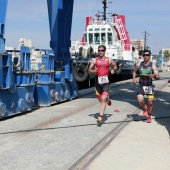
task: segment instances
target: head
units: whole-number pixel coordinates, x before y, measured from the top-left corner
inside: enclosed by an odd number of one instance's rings
[[[106,48],[104,45],[100,45],[99,47],[98,45],[98,53],[100,57],[101,57],[105,56]]]
[[[144,61],[147,61],[145,62],[150,61],[151,53],[151,51],[149,50],[144,50],[143,55]]]

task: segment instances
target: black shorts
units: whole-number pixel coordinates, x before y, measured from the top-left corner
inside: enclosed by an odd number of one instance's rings
[[[107,95],[108,96],[109,95],[110,87],[110,83],[99,84],[98,82],[98,78],[96,76],[95,78],[95,86],[94,84],[95,88],[96,95],[99,99],[102,95]]]
[[[137,95],[144,95],[142,96],[146,95],[147,96],[147,98],[154,98],[154,88],[153,90],[153,94],[147,94],[147,95],[145,93],[142,86],[139,86],[138,90]]]

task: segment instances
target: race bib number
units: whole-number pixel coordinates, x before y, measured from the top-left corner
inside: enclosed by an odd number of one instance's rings
[[[148,94],[153,94],[153,87],[151,86],[143,86],[144,93],[147,95]]]
[[[107,74],[106,76],[98,76],[98,83],[101,84],[108,83],[109,82]]]

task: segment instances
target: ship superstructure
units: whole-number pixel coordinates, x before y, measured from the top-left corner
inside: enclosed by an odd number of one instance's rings
[[[76,66],[78,69],[75,68],[75,74],[78,78],[78,74],[81,70],[81,75],[82,77],[82,72],[83,70],[81,68],[85,68],[87,67],[82,67],[83,64],[87,66],[87,61],[91,60],[90,59],[98,56],[98,46],[101,45],[105,45],[106,47],[106,55],[107,57],[111,57],[113,59],[118,63],[119,67],[122,71],[121,73],[126,74],[131,74],[132,68],[133,70],[134,60],[134,51],[132,51],[132,47],[128,33],[127,29],[126,28],[125,17],[124,15],[112,14],[110,18],[107,17],[108,0],[102,0],[104,12],[103,10],[102,15],[99,13],[96,14],[95,17],[90,16],[86,17],[86,24],[84,33],[81,41],[72,42],[72,45],[70,49],[71,56],[76,59],[77,57],[77,60],[75,60]],[[79,62],[81,64],[80,69],[78,66]],[[87,79],[87,73],[86,75],[85,73],[86,77]],[[86,68],[86,70],[84,72],[88,70]],[[81,62],[80,60],[81,57]]]

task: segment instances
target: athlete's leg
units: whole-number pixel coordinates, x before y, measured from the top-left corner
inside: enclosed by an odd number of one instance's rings
[[[95,82],[95,90],[96,96],[98,99],[101,104],[102,98],[102,88],[97,82],[96,80]],[[97,120],[98,124],[101,124],[102,122],[103,117],[103,113],[101,111],[101,105],[100,107],[100,114]]]
[[[140,105],[141,107],[142,105],[143,111],[143,115],[146,116],[148,115],[147,108],[147,106],[144,101],[144,96],[140,94],[138,96],[137,94],[138,101]]]
[[[148,113],[151,114],[152,114],[153,107],[153,103],[154,97],[149,97],[148,95]]]
[[[108,82],[106,85],[105,83],[102,87],[102,93],[101,100],[100,115],[102,115],[103,117],[106,107],[106,103],[108,99],[109,93],[109,89],[110,85]]]
[[[103,116],[106,108],[106,103],[108,96],[106,95],[102,95],[101,100],[100,113],[101,116]]]
[[[148,112],[147,123],[151,123],[152,122],[151,117],[153,108],[153,104],[154,96],[152,95],[148,95]]]
[[[109,88],[109,82],[108,84],[104,84],[100,87],[102,87],[102,92],[100,100],[101,103],[100,108],[100,115],[97,121],[98,123],[102,123],[103,116],[106,108],[106,101],[107,103],[109,92],[108,94]]]
[[[138,102],[140,105],[140,107],[141,105],[144,109],[146,105],[144,101],[144,96],[142,94],[138,94],[137,96]]]
[[[110,83],[107,83],[103,86],[102,91],[103,91],[102,95],[106,95],[107,97],[107,98],[106,102],[108,106],[111,106],[112,103],[110,99],[109,100],[110,87]]]
[[[142,105],[143,111],[143,115],[146,116],[148,115],[147,108],[147,106],[144,101],[144,92],[142,87],[139,87],[137,95],[138,102],[140,105],[141,107]]]
[[[97,98],[100,103],[101,103],[101,96],[103,95],[96,95]]]

